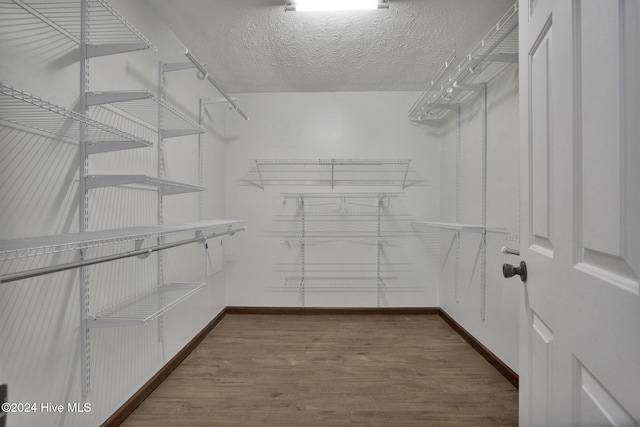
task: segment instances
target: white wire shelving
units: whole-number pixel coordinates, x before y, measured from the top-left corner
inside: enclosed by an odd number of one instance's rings
[[[218,220],[208,220],[189,223],[126,228],[55,235],[6,240],[0,241],[0,261],[4,261],[77,250],[93,248],[101,246],[158,238],[184,232],[203,232],[207,230],[219,228],[229,228],[240,225],[243,221],[220,219]]]
[[[380,276],[374,275],[348,276],[335,276],[331,275],[323,276],[319,276],[307,274],[306,276],[294,275],[285,277],[285,288],[290,288],[298,289],[302,287],[309,289],[339,289],[343,290],[360,289],[368,289],[373,291],[377,291],[392,288],[408,287],[398,282],[398,276],[392,275],[384,275]]]
[[[411,225],[415,228],[413,229],[425,226],[453,231],[466,232],[470,232],[482,234],[485,232],[492,232],[505,234],[509,234],[506,228],[496,227],[492,227],[476,224],[453,223],[445,222],[414,221]]]
[[[89,107],[101,105],[108,105],[142,121],[160,132],[162,138],[168,138],[205,133],[205,129],[193,120],[163,100],[148,91],[110,91],[106,92],[88,92],[86,95],[86,103]],[[159,119],[159,108],[163,119],[162,127],[160,130]]]
[[[133,24],[127,20],[105,0],[86,0],[90,29],[84,40],[81,39],[82,15],[81,3],[85,0],[48,1],[10,0],[25,11],[58,31],[77,44],[86,43],[88,58],[146,49],[158,50]]]
[[[164,284],[99,312],[94,315],[90,313],[87,317],[87,326],[90,328],[115,327],[133,325],[141,325],[157,318],[188,298],[193,295],[204,287],[205,283],[172,283],[168,284]]]
[[[518,3],[516,2],[466,57],[462,58],[459,64],[455,67],[453,62],[455,57],[451,55],[447,60],[436,77],[410,110],[409,117],[412,122],[419,122],[442,119],[446,113],[462,102],[473,91],[481,90],[480,85],[489,81],[495,76],[506,66],[518,62]]]
[[[337,186],[367,186],[376,185],[399,186],[404,190],[407,186],[409,174],[413,163],[412,159],[345,159],[256,159],[253,163],[253,172],[257,174],[258,186],[263,189],[267,185],[298,185],[302,184],[329,185],[332,189]]]
[[[404,194],[400,192],[351,192],[329,193],[324,193],[320,192],[316,193],[304,192],[291,192],[287,193],[281,193],[284,198],[290,198],[321,199],[328,198],[335,199],[333,198],[366,199],[383,199],[391,197],[398,197]]]
[[[91,189],[120,186],[129,186],[133,185],[155,189],[163,196],[168,195],[180,194],[204,191],[205,187],[173,181],[145,175],[90,175],[86,177],[86,188]]]
[[[383,248],[406,237],[383,226],[383,217],[389,215],[390,199],[402,196],[402,192],[291,192],[282,194],[284,199],[296,199],[297,205],[294,224],[300,231],[281,235],[287,245],[297,244],[300,248],[300,274],[285,277],[284,288],[294,289],[300,292],[302,305],[305,306],[305,291],[311,289],[339,289],[346,291],[353,289],[375,290],[377,295],[377,305],[381,307],[384,291],[388,289],[390,284],[398,285],[398,277],[385,274],[383,263]],[[336,245],[346,245],[351,248],[355,245],[366,245],[375,247],[375,253],[368,251],[363,252],[350,250],[345,258],[357,261],[359,255],[375,255],[375,263],[371,262],[371,270],[346,272],[339,269],[318,274],[308,270],[308,259],[316,251],[310,251],[313,247],[334,249]],[[411,165],[410,161],[391,161],[380,160],[353,162],[357,164],[392,164]],[[332,162],[315,162],[296,161],[287,164],[317,165],[322,163],[332,165]],[[341,164],[352,165],[348,160]],[[325,218],[317,218],[318,213]],[[312,221],[308,216],[315,217]]]
[[[7,85],[0,83],[0,119],[31,129],[74,141],[80,142],[80,124],[86,124],[87,152],[104,152],[152,146],[152,142],[142,139],[123,131],[91,119],[79,113],[67,109]]]

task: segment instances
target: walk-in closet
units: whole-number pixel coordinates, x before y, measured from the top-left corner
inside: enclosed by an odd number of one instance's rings
[[[121,0],[0,0],[0,402],[0,427],[65,426],[237,425],[640,426],[640,192],[640,5],[634,0]]]

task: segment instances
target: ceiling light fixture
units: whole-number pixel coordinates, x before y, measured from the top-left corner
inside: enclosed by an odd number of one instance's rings
[[[389,7],[389,0],[285,0],[285,11],[328,11],[351,10],[371,10],[387,8]]]

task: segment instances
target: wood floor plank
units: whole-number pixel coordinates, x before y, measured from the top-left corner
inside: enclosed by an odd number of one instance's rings
[[[228,314],[221,322],[184,361],[121,425],[127,427],[166,426],[342,426],[516,426],[518,417],[518,391],[438,316],[414,315],[330,315],[316,316]]]

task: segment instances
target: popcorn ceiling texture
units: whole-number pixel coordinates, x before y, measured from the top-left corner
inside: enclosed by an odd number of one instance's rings
[[[339,91],[402,91],[425,90],[452,50],[459,59],[473,48],[514,2],[514,0],[392,0],[388,10],[303,13],[284,11],[284,0],[147,0],[150,9],[154,9],[186,46],[208,69],[227,91],[233,93]]]

